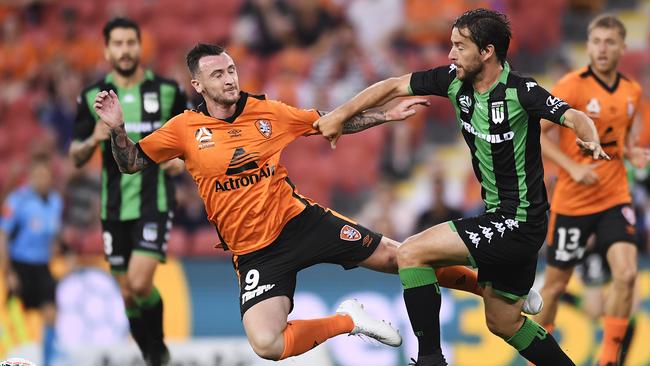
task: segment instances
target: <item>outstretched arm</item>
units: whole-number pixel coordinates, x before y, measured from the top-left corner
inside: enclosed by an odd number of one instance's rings
[[[366,111],[355,115],[343,123],[342,128],[342,134],[350,134],[360,132],[369,128],[380,125],[387,122],[394,121],[400,121],[408,118],[416,113],[416,110],[412,108],[416,105],[422,105],[427,106],[430,104],[428,100],[421,98],[411,98],[402,101],[395,106],[389,109],[378,109]]]
[[[378,82],[367,88],[350,100],[338,107],[333,111],[319,118],[314,124],[314,128],[320,130],[324,137],[330,140],[332,147],[335,148],[337,140],[343,132],[343,125],[348,121],[361,112],[373,107],[380,106],[397,97],[410,95],[409,87],[411,74],[407,74],[400,77],[391,78]]]
[[[122,110],[117,95],[111,90],[110,92],[102,91],[97,94],[93,107],[100,118],[109,127],[110,131],[112,150],[114,158],[119,168],[120,172],[131,174],[141,170],[150,164],[143,154],[129,138],[125,130]]]
[[[610,158],[602,149],[597,131],[594,122],[583,112],[573,109],[569,109],[564,114],[564,126],[573,129],[577,137],[576,142],[580,148],[591,153],[594,160],[603,159],[610,160]]]

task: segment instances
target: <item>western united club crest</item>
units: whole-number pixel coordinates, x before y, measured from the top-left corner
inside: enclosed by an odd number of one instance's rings
[[[340,238],[347,241],[356,241],[361,239],[361,235],[359,231],[356,229],[348,225],[344,225],[341,230],[340,234]]]
[[[270,121],[266,120],[256,120],[255,124],[259,132],[267,139],[271,137],[272,133],[272,127]]]
[[[144,110],[148,113],[155,113],[159,111],[160,105],[157,93],[153,92],[148,92],[143,94],[143,104]]]

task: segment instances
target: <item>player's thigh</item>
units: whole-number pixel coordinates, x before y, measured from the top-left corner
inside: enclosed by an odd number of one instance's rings
[[[462,238],[458,234],[452,222],[446,222],[430,228],[424,231],[407,238],[398,249],[398,263],[400,268],[427,265],[441,266],[459,264],[468,264],[470,253]]]
[[[145,296],[150,293],[153,287],[153,280],[157,266],[159,262],[159,259],[142,253],[143,252],[134,252],[131,256],[128,267],[127,274],[128,285],[133,295],[140,297]]]
[[[574,270],[574,266],[562,267],[557,267],[550,265],[548,265],[545,270],[544,275],[544,291],[548,291],[553,294],[551,301],[554,300],[566,291],[566,287],[570,280]]]
[[[313,205],[306,209],[308,213],[308,221],[312,223],[309,230],[301,238],[310,245],[301,245],[296,251],[302,269],[318,263],[329,263],[341,265],[345,269],[351,269],[360,265],[377,270],[387,272],[395,272],[394,257],[395,242],[389,239],[385,239],[379,234],[340,214],[333,210],[323,208],[317,205]]]
[[[568,216],[552,212],[551,215],[547,239],[547,263],[555,267],[562,268],[572,268],[584,258],[588,239],[595,231],[599,221],[600,214],[596,214],[577,216]]]
[[[252,343],[256,343],[262,346],[269,343],[273,343],[282,333],[286,327],[287,319],[292,307],[292,301],[286,296],[275,296],[259,302],[250,307],[244,314],[242,320],[247,336]]]
[[[612,276],[615,281],[623,281],[628,283],[631,285],[633,284],[637,274],[637,248],[635,244],[630,242],[616,242],[608,248],[606,257],[611,271]]]
[[[400,243],[384,236],[381,239],[380,243],[371,255],[366,259],[358,264],[362,267],[382,272],[391,273],[397,273],[398,268],[397,263],[397,251]]]
[[[521,309],[524,299],[513,300],[502,296],[502,294],[494,290],[491,286],[487,286],[483,293],[486,321],[488,328],[495,334],[506,339],[513,336],[519,329],[522,323]]]

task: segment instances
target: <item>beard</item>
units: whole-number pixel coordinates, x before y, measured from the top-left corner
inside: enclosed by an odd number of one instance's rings
[[[222,95],[209,95],[210,98],[218,104],[225,106],[230,106],[237,103],[238,102],[240,98],[240,94],[238,92],[236,95],[232,97],[221,94]]]
[[[473,82],[477,75],[483,71],[484,67],[484,65],[479,61],[477,61],[472,68],[464,67],[463,65],[462,69],[464,73],[464,74],[462,78],[459,77],[460,80],[469,82]]]
[[[137,59],[131,59],[129,56],[128,60],[132,60],[132,66],[128,68],[122,68],[119,64],[120,60],[125,59],[125,58],[120,59],[112,61],[113,70],[115,70],[120,76],[125,77],[129,77],[133,75],[136,71],[139,65],[139,60]]]

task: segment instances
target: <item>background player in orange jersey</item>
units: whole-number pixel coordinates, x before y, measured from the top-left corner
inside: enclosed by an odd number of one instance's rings
[[[575,145],[575,134],[566,129],[559,130],[559,145],[548,137],[554,125],[547,121],[542,125],[542,145],[544,155],[562,167],[552,201],[548,240],[548,266],[545,273],[545,283],[541,293],[547,305],[535,320],[551,331],[557,311],[558,300],[565,290],[576,264],[584,258],[587,239],[594,233],[596,238],[596,250],[606,258],[611,270],[613,282],[605,301],[603,348],[597,365],[617,365],[617,357],[631,311],[637,268],[637,250],[635,244],[635,222],[623,159],[628,158],[635,166],[643,167],[648,163],[649,151],[635,146],[634,135],[630,131],[637,111],[641,93],[639,84],[620,74],[617,69],[619,60],[625,49],[625,28],[621,21],[612,15],[600,15],[589,24],[587,47],[591,65],[565,75],[553,89],[553,94],[589,115],[595,122],[603,148],[612,159],[595,163]]]
[[[123,172],[135,172],[152,163],[182,157],[204,200],[210,221],[216,225],[223,246],[233,252],[233,263],[240,283],[240,304],[244,327],[253,350],[264,359],[278,360],[301,354],[336,335],[361,333],[393,346],[401,345],[401,337],[392,327],[369,316],[356,301],[343,301],[335,316],[319,319],[286,321],[292,308],[297,271],[318,263],[335,263],[347,269],[360,266],[383,272],[397,273],[396,250],[398,243],[371,231],[329,209],[325,209],[297,193],[284,167],[279,164],[281,151],[299,136],[319,133],[311,125],[321,116],[317,110],[303,110],[240,91],[236,67],[231,57],[219,46],[199,44],[187,55],[188,67],[192,75],[192,84],[205,100],[196,110],[188,111],[174,118],[164,126],[136,144],[129,140],[124,130],[121,108],[115,94],[103,91],[97,95],[94,108],[110,128],[114,158]],[[353,133],[392,120],[402,120],[414,114],[413,106],[427,103],[422,99],[409,99],[388,110],[365,111],[345,123],[345,133]],[[442,285],[479,293],[475,273],[461,265],[437,273],[443,278]]]

